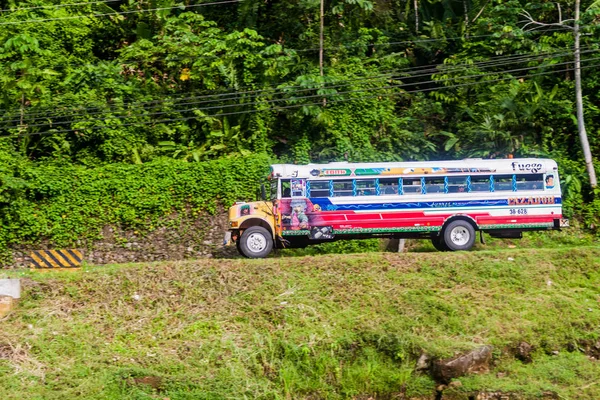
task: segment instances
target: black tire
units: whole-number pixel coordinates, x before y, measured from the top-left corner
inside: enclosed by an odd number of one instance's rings
[[[241,236],[238,243],[239,244],[238,249],[242,255],[248,258],[264,258],[269,255],[273,248],[273,243],[272,234],[265,228],[258,226],[254,226],[245,230]]]
[[[435,249],[439,251],[449,251],[449,249],[446,245],[444,241],[443,235],[439,235],[435,233],[431,233],[431,241]]]
[[[475,229],[470,223],[464,220],[456,220],[451,222],[444,228],[443,235],[443,240],[446,247],[451,251],[464,251],[472,248],[476,239]]]

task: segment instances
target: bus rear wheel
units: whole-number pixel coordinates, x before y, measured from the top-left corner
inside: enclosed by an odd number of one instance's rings
[[[431,233],[431,241],[435,249],[439,251],[449,251],[449,249],[446,245],[444,241],[444,237],[435,233]]]
[[[456,220],[449,223],[445,228],[443,234],[443,241],[448,250],[453,251],[462,251],[472,249],[476,239],[475,230],[469,222],[462,220]]]
[[[272,251],[273,245],[273,241],[271,233],[266,229],[260,226],[254,226],[245,230],[240,237],[238,244],[238,251],[244,256],[248,258],[265,258]]]

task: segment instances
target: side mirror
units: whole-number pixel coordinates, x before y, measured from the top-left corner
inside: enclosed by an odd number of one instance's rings
[[[266,189],[264,184],[261,184],[261,200],[265,201],[267,200]]]

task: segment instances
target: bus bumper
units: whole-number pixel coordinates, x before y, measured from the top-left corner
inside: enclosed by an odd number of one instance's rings
[[[227,231],[224,236],[223,244],[224,246],[228,246],[231,245],[232,241],[232,235],[231,231]]]

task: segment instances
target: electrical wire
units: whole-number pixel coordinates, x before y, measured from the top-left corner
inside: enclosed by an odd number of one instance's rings
[[[124,0],[104,0],[102,1],[94,1],[88,2],[72,3],[53,5],[45,5],[41,6],[27,7],[12,9],[0,9],[0,13],[7,12],[13,12],[33,10],[40,9],[55,9],[73,6],[88,5],[103,4],[117,2]]]
[[[62,118],[78,116],[84,116],[100,114],[105,114],[111,110],[103,110],[105,111],[91,112],[81,114],[59,115],[46,115],[42,117],[34,118],[27,118],[28,121],[45,120],[52,118]],[[427,73],[425,74],[415,75],[406,77],[402,76],[395,77],[393,74],[388,74],[378,77],[364,78],[359,80],[367,80],[367,83],[384,79],[391,80],[406,78],[412,78],[432,75]],[[192,105],[216,103],[218,101],[224,101],[235,100],[240,96],[228,98],[200,101],[196,101],[184,103],[174,103],[169,105],[175,106]],[[306,88],[294,91],[295,93],[302,92],[327,89],[330,90],[335,88],[344,87],[350,82],[358,80],[349,80],[337,85],[312,88]],[[264,104],[264,102],[258,102],[254,103],[248,103],[209,107],[214,108],[240,106],[254,104]],[[130,118],[136,116],[143,116],[144,114],[129,114],[121,117],[111,116],[114,118]],[[409,86],[433,82],[431,81],[424,82],[404,83],[403,86]],[[518,70],[496,71],[493,73],[506,73],[524,70],[519,68]],[[266,103],[281,101],[285,101],[290,99],[280,99],[276,100],[267,100]],[[14,122],[20,122],[21,118],[18,119],[3,121],[7,123]],[[268,93],[273,95],[284,94],[285,90],[280,92]],[[117,110],[116,112],[120,114],[129,112],[125,110]],[[32,127],[49,125],[47,124],[38,124],[36,125],[28,125]],[[469,78],[470,76],[454,77],[453,79]],[[528,67],[527,70],[539,68],[543,66]],[[259,98],[259,94],[248,96],[257,99]],[[65,124],[70,122],[57,122],[51,124]],[[200,96],[195,98],[203,98],[212,96]],[[318,94],[314,97],[322,96],[322,94]],[[462,72],[460,71],[452,70],[452,72]],[[561,63],[556,65],[561,65],[567,63]],[[472,75],[478,77],[482,75]],[[144,109],[151,107],[141,107]],[[441,80],[435,80],[436,83]],[[263,91],[254,91],[258,93]],[[231,95],[238,96],[235,93]],[[166,103],[166,100],[160,103]],[[447,72],[445,71],[437,71],[440,72]],[[190,111],[188,110],[180,110],[183,111]],[[195,99],[190,97],[189,99]]]
[[[304,88],[301,86],[289,86],[272,92],[273,88],[221,94],[211,94],[203,96],[194,96],[177,99],[173,99],[172,105],[180,105],[201,104],[222,101],[234,100],[243,95],[251,94],[251,97],[258,97],[259,93],[267,93],[271,95],[283,94],[287,91],[297,87],[301,88],[294,92],[303,92],[317,90],[332,89],[345,86],[350,82],[373,81],[388,79],[413,78],[432,75],[428,71],[433,74],[444,73],[454,73],[473,68],[490,68],[510,64],[535,61],[548,59],[547,55],[540,56],[534,55],[528,56],[519,56],[518,60],[511,59],[507,61],[501,60],[494,60],[495,64],[487,61],[479,63],[454,65],[443,64],[433,65],[436,67],[429,69],[411,68],[412,71],[396,70],[390,70],[392,73],[380,74],[370,77],[342,80],[341,84],[331,85],[324,85],[313,88]],[[36,113],[27,113],[22,116],[30,121],[43,119],[67,117],[66,115],[50,114],[42,112]],[[166,103],[168,101],[162,100],[154,100],[156,101],[129,103],[131,107],[133,105],[144,108],[149,108],[153,105]],[[70,114],[69,117],[90,115],[107,113],[111,111],[110,107],[101,111],[78,114]],[[205,98],[211,98],[211,100],[178,104],[177,103],[182,101],[202,99]],[[21,116],[15,114],[13,120],[6,120],[3,122],[21,122]],[[555,58],[565,55],[572,55],[571,51],[564,53],[553,53]],[[100,107],[87,107],[79,110],[85,110],[100,109]],[[585,50],[581,53],[591,53],[599,50]],[[34,115],[43,115],[42,117],[28,118]],[[115,110],[120,113],[126,112],[126,110]],[[414,74],[423,71],[426,73]],[[144,106],[145,103],[150,106]]]
[[[337,46],[324,49],[324,51],[331,50],[338,50],[341,48],[364,47],[368,47],[389,45],[407,43],[415,43],[447,40],[444,38],[439,38],[437,39],[419,39],[402,42],[386,42],[374,44],[362,45],[345,45],[341,44]],[[192,57],[171,57],[161,61],[169,62],[176,61],[184,61],[203,59],[205,58],[210,59],[220,58],[218,55],[197,55]],[[52,69],[73,67],[84,67],[95,66],[98,64],[92,64],[88,63],[86,64],[73,64],[53,66]],[[314,51],[318,51],[320,48],[296,49],[282,47],[282,51],[297,52]],[[143,63],[148,60],[134,60],[130,61],[126,60],[104,60],[107,61],[119,61],[121,65],[133,65],[137,62]],[[562,29],[552,29],[545,32],[553,32]],[[481,37],[494,36],[492,35],[481,35]],[[475,37],[480,37],[478,36],[470,36],[469,39]],[[155,62],[159,60],[155,60],[150,62]],[[496,57],[491,57],[492,59]]]
[[[387,96],[395,96],[401,94],[425,92],[442,89],[449,89],[459,87],[470,86],[512,79],[518,79],[568,71],[573,69],[566,68],[561,70],[536,74],[531,74],[518,77],[503,78],[481,82],[469,83],[450,86],[444,86],[437,88],[432,88],[424,90],[404,91],[400,93],[382,94],[367,96],[362,96],[357,98],[333,100],[329,103],[339,103],[349,101],[356,101],[365,99],[386,97]],[[267,111],[272,111],[272,108],[267,110],[250,110],[238,112],[223,113],[201,116],[195,116],[144,122],[138,122],[118,125],[119,128],[128,126],[143,125],[153,125],[169,122],[178,122],[201,118],[209,118],[245,114],[249,114]],[[94,127],[62,130],[51,132],[37,132],[14,135],[0,136],[0,139],[34,136],[45,136],[66,133],[78,132],[84,130],[95,129],[110,128],[112,126],[104,125]],[[310,106],[317,106],[322,105],[322,102],[316,102],[315,103],[291,105],[276,108],[276,111],[280,110]],[[589,66],[580,68],[582,69],[591,68],[600,66],[600,64]]]
[[[303,96],[295,98],[279,99],[274,99],[262,101],[254,101],[238,104],[231,104],[211,106],[198,108],[198,107],[183,109],[155,112],[143,114],[138,114],[118,116],[110,116],[110,119],[123,119],[161,115],[174,113],[178,113],[219,109],[267,104],[316,98],[327,98],[331,96],[337,96],[347,94],[389,89],[400,88],[431,83],[435,83],[453,81],[460,79],[479,78],[491,75],[489,74],[477,74],[444,79],[410,83],[363,89],[358,89],[339,92],[328,94],[319,94]],[[521,72],[540,68],[537,65],[536,67],[522,68],[504,71],[499,71],[495,74],[502,74],[516,72]],[[72,124],[74,121],[55,122],[50,125],[63,125]],[[48,126],[50,124],[40,124],[28,125],[29,128]],[[572,64],[572,62],[564,62],[551,65],[551,67],[562,65]],[[600,60],[600,57],[584,60],[587,61]],[[92,122],[99,120],[87,120]],[[199,103],[189,103],[194,105]]]
[[[370,96],[360,96],[356,98],[346,99],[335,99],[328,101],[331,103],[336,103],[340,102],[382,97],[391,96],[408,93],[412,93],[427,92],[435,90],[446,89],[490,83],[514,79],[526,78],[551,74],[571,70],[571,68],[567,68],[556,71],[551,71],[514,77],[510,77],[487,80],[483,82],[475,82],[443,86],[407,91],[403,91],[400,93],[379,94]],[[196,115],[195,116],[144,122],[137,122],[117,125],[122,127],[138,125],[157,124],[168,122],[185,121],[193,119],[202,118],[218,117],[231,115],[246,114],[260,112],[318,105],[322,104],[322,102],[317,102],[313,103],[304,103],[259,110],[249,110],[200,116]],[[5,136],[0,136],[0,138],[39,135],[47,134],[51,135],[63,133],[74,132],[89,129],[94,129],[109,128],[112,126],[106,125],[92,127],[62,130],[51,132],[37,132],[25,134]],[[396,85],[377,89],[378,90],[396,88],[402,87],[404,85]],[[600,63],[595,65],[585,66],[580,69],[585,69],[600,66]],[[324,98],[328,95],[317,95],[313,96],[307,96],[303,98],[315,97]],[[358,91],[350,91],[346,92],[341,92],[329,96],[345,94]],[[97,122],[102,120],[95,120],[79,121],[71,123],[84,122]],[[199,111],[196,109],[192,109],[188,111]],[[18,127],[4,129],[18,129]],[[489,74],[479,76],[489,76]],[[433,83],[440,81],[431,81]],[[47,126],[47,123],[42,126]]]
[[[140,10],[134,10],[118,12],[83,15],[75,16],[40,19],[33,19],[21,21],[1,22],[0,26],[13,25],[18,25],[28,23],[33,23],[54,21],[71,20],[86,18],[94,18],[112,16],[125,15],[139,13],[177,9],[187,9],[207,6],[239,3],[243,0],[225,0],[221,1],[191,5],[185,5],[169,7],[164,7]]]

